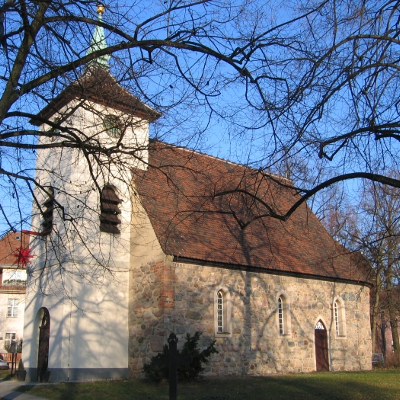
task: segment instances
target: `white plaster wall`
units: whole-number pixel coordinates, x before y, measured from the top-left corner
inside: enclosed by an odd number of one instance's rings
[[[60,293],[55,293],[45,296],[41,295],[41,290],[52,293],[50,288],[54,283],[54,272],[59,272],[55,268],[42,280],[47,280],[49,285],[37,284],[32,280],[27,293],[28,302],[26,307],[25,330],[26,340],[23,347],[25,366],[29,368],[37,368],[38,328],[40,321],[36,317],[41,307],[46,307],[50,314],[50,335],[49,368],[127,368],[128,350],[127,346],[128,336],[127,316],[128,310],[128,274],[124,272],[117,272],[114,276],[104,277],[102,287],[88,283],[79,283],[67,278],[64,282],[65,287],[68,291],[69,297]]]
[[[132,215],[130,253],[131,254],[130,265],[131,269],[134,269],[149,262],[162,259],[165,257],[149,218],[141,203],[140,198],[136,191],[135,187],[133,187],[132,206]],[[136,278],[131,274],[133,280]]]
[[[27,303],[25,315],[25,333],[28,339],[24,343],[23,355],[27,368],[37,368],[38,327],[37,314],[41,307],[46,307],[50,314],[50,343],[49,368],[128,368],[128,296],[131,220],[131,167],[145,168],[147,160],[148,124],[130,116],[123,141],[124,148],[132,150],[130,155],[114,157],[111,163],[106,162],[100,167],[94,164],[90,173],[87,160],[80,151],[68,148],[38,151],[36,179],[41,185],[53,185],[58,206],[54,214],[54,232],[44,237],[37,236],[32,238],[31,245],[36,256],[29,270],[27,289]],[[104,108],[96,104],[84,103],[64,122],[65,126],[83,135],[94,144],[98,141],[110,147],[116,146],[117,140],[109,137],[104,131],[101,117],[106,114],[121,115],[118,111]],[[121,234],[117,236],[99,231],[100,191],[107,184],[112,184],[122,202],[119,206],[121,210]],[[38,206],[33,204],[32,230],[40,230],[41,218]],[[73,101],[62,110],[61,114],[77,107],[77,102]],[[46,197],[37,191],[38,204],[42,204]],[[49,130],[45,125],[40,130]],[[48,137],[40,141],[51,141]]]
[[[27,289],[26,298],[24,333],[25,337],[22,356],[25,368],[36,368],[38,355],[39,329],[41,319],[38,313],[41,307],[45,307],[49,310],[50,316],[50,336],[49,359],[49,367],[56,368],[60,368],[62,361],[62,348],[63,326],[65,318],[64,305],[62,296],[56,296],[52,294],[44,296],[41,290],[38,294],[35,290],[39,289],[39,285],[32,279],[30,284]],[[42,290],[46,290],[45,285]]]

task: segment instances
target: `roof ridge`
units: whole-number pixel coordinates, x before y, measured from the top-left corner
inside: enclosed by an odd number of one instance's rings
[[[290,179],[278,174],[273,173],[266,171],[261,168],[257,169],[253,167],[236,162],[212,155],[193,149],[186,147],[168,143],[154,138],[150,138],[148,142],[155,142],[163,144],[167,146],[174,147],[178,149],[186,151],[193,152],[200,155],[236,166],[257,171],[264,174],[268,176],[274,177],[278,179],[286,181],[290,184],[292,182]]]

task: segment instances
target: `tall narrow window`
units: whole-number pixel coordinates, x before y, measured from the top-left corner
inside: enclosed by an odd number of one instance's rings
[[[53,225],[53,221],[54,201],[54,189],[50,186],[47,190],[48,197],[46,200],[43,204],[44,209],[43,210],[43,218],[42,227],[43,229],[42,234],[47,234],[51,233]]]
[[[284,295],[280,295],[277,302],[278,327],[279,336],[280,335],[290,335],[291,333],[291,322],[289,304],[287,297]]]
[[[218,333],[220,333],[224,332],[224,326],[223,322],[224,316],[223,297],[223,293],[222,291],[218,291],[217,296],[217,329]]]
[[[339,337],[340,333],[340,327],[339,310],[338,303],[336,300],[334,303],[334,316],[336,329],[336,333]]]
[[[118,216],[121,212],[118,206],[121,201],[116,194],[114,190],[111,186],[107,186],[102,190],[101,197],[101,205],[100,226],[100,230],[104,232],[119,234],[120,230],[118,226],[121,222]]]
[[[18,317],[18,299],[8,299],[7,316],[8,317]]]
[[[284,315],[283,302],[282,297],[279,297],[278,302],[278,314],[279,328],[279,332],[282,336],[285,332],[285,326]]]
[[[345,312],[344,305],[341,299],[336,299],[333,304],[333,317],[335,325],[336,336],[339,337],[343,337],[346,335],[346,331]]]
[[[229,289],[225,287],[221,288],[221,287],[216,289],[216,292],[214,292],[214,313],[215,332],[216,336],[230,336],[232,333],[231,308],[230,296]]]

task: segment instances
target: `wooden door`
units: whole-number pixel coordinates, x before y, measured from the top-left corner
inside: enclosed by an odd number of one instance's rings
[[[48,365],[49,347],[50,325],[50,316],[48,310],[45,308],[43,308],[43,315],[41,323],[39,327],[39,339],[38,358],[38,362],[37,367],[38,371],[38,375],[43,372],[47,371]]]
[[[315,327],[315,345],[316,367],[317,371],[329,371],[328,347],[327,332],[325,327],[321,320],[319,320]]]

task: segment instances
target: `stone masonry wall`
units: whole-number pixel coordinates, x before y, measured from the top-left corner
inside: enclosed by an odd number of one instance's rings
[[[176,263],[167,257],[160,261],[143,265],[131,271],[130,290],[129,335],[129,365],[131,377],[140,375],[144,363],[161,350],[171,332],[175,332],[179,338],[178,347],[183,344],[186,334],[202,331],[201,345],[205,346],[215,339],[219,354],[213,356],[205,371],[206,375],[260,375],[290,372],[308,372],[316,370],[314,335],[314,328],[318,320],[322,320],[328,331],[329,362],[331,370],[362,370],[371,369],[371,343],[369,309],[369,289],[360,285],[324,281],[206,266]],[[221,287],[229,291],[231,306],[231,322],[228,334],[216,335],[214,310],[215,294]],[[278,297],[282,294],[287,298],[290,309],[291,332],[281,337],[278,328],[277,305]],[[336,298],[340,298],[345,307],[346,332],[342,337],[337,337],[334,324],[332,305]]]

